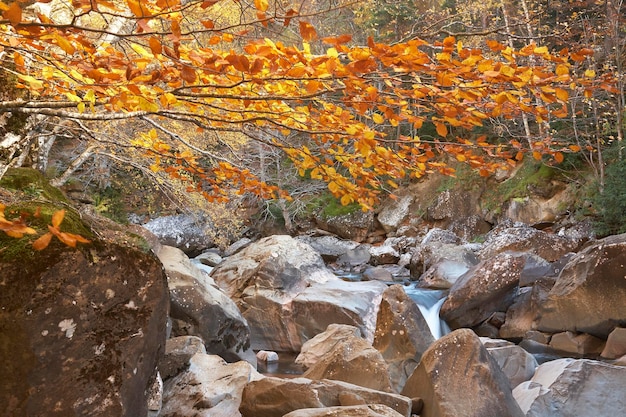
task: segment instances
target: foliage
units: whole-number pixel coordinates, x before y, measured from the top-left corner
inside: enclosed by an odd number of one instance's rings
[[[455,173],[440,155],[445,154],[487,176],[498,169],[514,166],[529,153],[535,160],[550,159],[560,163],[566,153],[579,152],[581,146],[545,133],[522,142],[514,137],[495,142],[485,135],[475,137],[468,133],[488,121],[524,118],[541,127],[568,115],[568,102],[572,96],[592,97],[597,91],[615,92],[615,79],[611,72],[577,68],[595,54],[590,48],[552,51],[533,42],[515,47],[492,39],[477,47],[449,35],[432,42],[414,38],[394,44],[377,43],[371,37],[365,45],[350,45],[351,36],[341,35],[319,39],[317,29],[294,9],[280,2],[254,1],[254,9],[246,9],[240,24],[226,27],[211,15],[222,2],[213,0],[120,2],[77,0],[67,9],[70,19],[56,21],[44,13],[33,13],[18,2],[0,5],[2,11],[0,49],[11,62],[22,87],[29,91],[30,100],[0,101],[0,111],[65,118],[82,123],[136,118],[142,121],[142,129],[130,143],[108,139],[97,146],[114,149],[107,154],[116,159],[141,151],[153,159],[148,169],[188,184],[187,190],[215,201],[228,200],[232,185],[238,194],[252,193],[264,198],[289,197],[278,185],[258,177],[248,165],[223,157],[230,145],[219,138],[223,132],[238,132],[253,141],[283,151],[300,174],[325,182],[329,191],[345,206],[355,203],[370,210],[381,196],[397,187],[401,181],[434,172]],[[262,39],[245,39],[255,23],[268,28],[272,25],[295,26],[303,41],[298,45]],[[216,132],[220,146],[212,153],[187,138],[192,132]],[[431,122],[435,129],[433,138],[419,136],[421,127]],[[114,31],[107,21],[119,22],[126,29]],[[181,126],[169,129],[173,120]]]
[[[622,158],[617,158],[607,167],[604,188],[602,191],[597,191],[593,200],[596,216],[594,224],[594,228],[598,236],[603,236],[626,232],[626,183],[623,178],[626,178],[626,160]]]

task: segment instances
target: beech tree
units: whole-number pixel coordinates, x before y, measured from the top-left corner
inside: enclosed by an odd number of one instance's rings
[[[189,188],[211,200],[226,200],[233,187],[237,193],[252,193],[264,198],[287,197],[286,191],[254,174],[251,169],[224,156],[231,154],[226,132],[283,152],[301,176],[323,181],[343,205],[355,202],[369,210],[384,193],[392,193],[402,178],[418,178],[430,172],[455,173],[444,156],[470,165],[486,177],[497,169],[513,166],[527,155],[560,163],[565,152],[578,152],[581,146],[546,135],[523,141],[474,133],[486,120],[519,118],[523,114],[534,124],[568,116],[568,101],[573,93],[590,96],[599,89],[615,93],[615,79],[610,74],[600,77],[590,69],[579,76],[571,69],[594,53],[588,48],[554,51],[532,42],[520,47],[489,39],[480,47],[468,47],[451,35],[432,43],[416,38],[393,44],[377,43],[371,37],[365,45],[353,44],[349,35],[320,37],[303,9],[265,0],[231,2],[241,11],[237,24],[219,24],[213,17],[222,0],[124,0],[74,0],[61,19],[36,10],[47,2],[0,2],[2,71],[25,93],[0,101],[0,113],[67,120],[74,128],[89,132],[94,124],[136,119],[139,130],[129,142],[92,135],[87,154],[99,148],[120,147],[127,153],[111,155],[123,159],[140,152],[153,158],[148,170],[188,182]],[[35,130],[29,135],[5,137],[4,150],[15,162],[23,154],[46,145],[46,136]],[[249,38],[253,26],[295,28],[301,39],[297,44],[264,38]],[[214,133],[214,151],[207,150],[203,140],[205,132]]]

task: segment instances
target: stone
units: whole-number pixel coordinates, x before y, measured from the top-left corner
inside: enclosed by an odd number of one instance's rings
[[[197,353],[201,353],[206,354],[206,349],[203,341],[200,337],[194,336],[181,336],[172,338],[166,340],[165,355],[160,359],[158,367],[161,377],[165,380],[178,374],[189,367],[189,360]]]
[[[193,259],[203,264],[212,267],[218,266],[217,265],[224,260],[221,255],[215,251],[205,251]]]
[[[329,325],[325,331],[308,340],[303,344],[300,352],[294,362],[301,365],[304,370],[309,368],[321,360],[328,352],[332,351],[337,344],[348,338],[361,337],[361,331],[355,326],[344,324],[333,324]]]
[[[387,233],[395,231],[407,217],[409,213],[410,207],[416,197],[412,194],[408,194],[395,200],[389,199],[384,203],[377,216],[378,221]]]
[[[328,217],[321,215],[316,217],[315,222],[320,229],[324,230],[336,235],[341,238],[358,242],[363,242],[367,237],[374,224],[374,214],[371,210],[365,212],[358,209],[350,213]]]
[[[147,407],[149,417],[157,417],[160,412],[162,407],[163,393],[163,381],[158,371],[153,382],[148,390]]]
[[[380,282],[345,282],[336,277],[325,265],[320,255],[308,245],[289,236],[272,236],[257,241],[235,255],[228,258],[214,269],[212,276],[215,280],[237,304],[250,327],[251,345],[254,350],[270,350],[280,352],[298,352],[305,341],[324,331],[332,322],[358,326],[366,339],[373,340],[378,302],[386,285]]]
[[[430,328],[417,306],[400,285],[392,285],[383,292],[376,323],[376,330],[373,343],[373,347],[380,351],[383,357],[388,364],[392,387],[397,392],[401,391],[407,379],[418,365],[422,355],[434,341]]]
[[[182,250],[168,246],[163,246],[158,254],[163,264],[168,280],[171,303],[171,317],[191,324],[191,334],[201,337],[204,342],[207,352],[219,355],[230,361],[244,360],[255,356],[250,354],[250,331],[247,323],[234,302],[217,286],[214,280],[196,268]]]
[[[389,282],[393,281],[394,278],[391,272],[384,268],[379,266],[369,267],[364,271],[362,276],[363,280],[374,281]]]
[[[509,253],[500,253],[489,259],[481,262],[459,278],[451,288],[448,297],[441,307],[440,316],[453,328],[476,326],[488,318],[495,312],[506,311],[513,301],[520,274],[524,266],[525,259],[521,254]]]
[[[378,265],[396,264],[400,259],[400,252],[394,246],[394,238],[389,238],[384,241],[381,245],[371,246],[369,249],[370,255],[371,257],[369,263],[375,266]]]
[[[381,404],[373,404],[369,405],[341,406],[322,408],[312,408],[295,410],[285,415],[284,417],[335,417],[339,416],[346,417],[401,417],[402,415],[391,408]]]
[[[242,415],[238,412],[244,388],[250,381],[255,381],[263,378],[249,362],[241,361],[234,363],[226,363],[220,356],[198,353],[190,359],[190,368],[165,382],[163,404],[159,417],[193,416],[198,417],[237,417]]]
[[[524,252],[534,254],[549,262],[554,262],[558,260],[567,253],[574,252],[578,249],[580,243],[576,240],[542,231],[536,229],[524,224],[516,223],[511,227],[507,227],[508,224],[495,228],[488,234],[483,246],[477,255],[482,259],[490,259],[499,253],[508,251],[519,252]]]
[[[148,391],[156,377],[157,360],[164,352],[169,299],[166,279],[159,261],[152,253],[106,241],[95,240],[77,250],[52,243],[37,255],[34,262],[0,262],[0,358],[0,402],[3,415],[14,417],[109,416],[140,417],[147,416]]]
[[[494,359],[487,351],[477,336],[470,329],[459,329],[437,340],[423,355],[419,365],[408,379],[401,394],[410,398],[419,397],[425,402],[420,417],[520,417],[525,416],[512,395],[508,380]]]
[[[524,337],[528,331],[532,330],[538,315],[532,305],[532,289],[528,288],[520,288],[515,297],[513,304],[507,309],[505,323],[499,328],[499,336],[508,339],[520,339]]]
[[[359,246],[359,243],[353,241],[341,239],[335,236],[298,236],[296,239],[309,245],[319,253],[326,262],[334,262],[342,255]]]
[[[607,340],[606,345],[601,354],[603,358],[611,359],[615,359],[620,357],[626,355],[626,328],[615,328],[609,335]]]
[[[346,267],[350,269],[369,263],[371,258],[371,255],[369,250],[370,246],[365,244],[363,244],[353,249],[349,250],[340,256],[337,260],[337,264],[343,267]]]
[[[208,248],[215,246],[214,241],[210,238],[211,234],[207,231],[213,227],[210,221],[201,216],[197,216],[185,214],[166,216],[156,218],[144,224],[142,226],[158,237],[161,244],[178,248],[185,252],[188,256],[194,256],[198,255]]]
[[[549,346],[555,350],[561,352],[578,355],[596,355],[602,352],[604,345],[604,340],[598,338],[588,334],[579,334],[568,331],[552,335]]]
[[[538,365],[536,358],[519,346],[507,341],[500,341],[504,343],[495,346],[491,345],[493,339],[480,340],[493,358],[494,358],[509,381],[511,389],[523,382],[531,379]]]
[[[329,380],[313,381],[304,377],[288,379],[270,377],[265,378],[248,383],[244,389],[240,410],[242,417],[282,417],[291,411],[307,408],[320,408],[341,406],[340,397],[345,398],[345,394],[351,394],[353,398],[359,397],[363,399],[364,404],[382,404],[391,408],[403,416],[410,417],[412,403],[411,399],[397,394],[378,391],[362,387],[345,382]]]
[[[372,347],[367,341],[360,337],[352,335],[333,344],[331,348],[315,363],[304,372],[303,377],[314,380],[329,379],[342,381],[380,391],[391,392],[391,385],[388,367],[380,352]]]
[[[431,275],[438,273],[445,280],[450,283],[444,286],[448,289],[456,280],[461,275],[474,265],[478,264],[479,261],[473,249],[470,245],[461,245],[461,239],[452,232],[436,229],[432,229],[424,238],[420,244],[416,246],[412,254],[409,266],[412,275],[414,279],[421,279],[424,275],[424,280],[428,279],[427,272]]]
[[[588,333],[605,340],[613,329],[626,326],[626,279],[626,233],[608,237],[591,243],[583,250],[574,255],[562,271],[544,302],[537,307],[540,315],[537,326],[538,330],[553,333],[567,331]]]
[[[279,357],[277,353],[272,351],[268,351],[263,350],[259,351],[258,351],[256,355],[257,359],[261,361],[270,363],[271,362],[277,362],[279,361]]]
[[[521,384],[512,391],[526,417],[546,417],[621,416],[626,408],[626,397],[623,390],[626,385],[626,367],[616,366],[593,360],[564,358],[544,363],[538,367],[532,379]]]

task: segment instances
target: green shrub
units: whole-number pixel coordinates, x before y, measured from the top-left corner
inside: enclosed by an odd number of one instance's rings
[[[605,174],[604,189],[597,193],[593,199],[596,210],[597,216],[594,223],[595,230],[598,236],[604,236],[626,232],[626,160],[622,159],[616,159],[606,167]]]

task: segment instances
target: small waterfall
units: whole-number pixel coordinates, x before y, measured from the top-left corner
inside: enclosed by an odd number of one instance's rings
[[[446,298],[448,292],[441,290],[434,290],[419,288],[413,286],[409,286],[404,288],[407,294],[417,305],[428,325],[435,339],[437,339],[450,332],[450,329],[445,321],[441,320],[439,316],[440,309]]]

